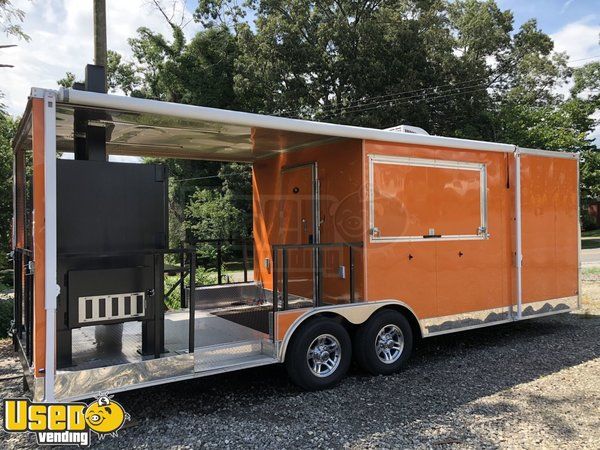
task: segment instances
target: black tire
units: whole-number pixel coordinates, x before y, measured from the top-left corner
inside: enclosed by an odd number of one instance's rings
[[[352,343],[347,331],[342,325],[330,319],[324,318],[317,318],[302,326],[293,336],[286,353],[285,362],[287,371],[292,381],[301,388],[312,391],[330,388],[341,381],[347,372],[351,363],[352,355]],[[309,360],[308,352],[311,346],[321,336],[333,336],[338,342],[325,340],[324,344],[331,341],[331,347],[335,349],[338,343],[340,351],[338,363],[330,373],[326,375],[327,368],[322,376],[316,375],[310,367],[315,365],[314,359]]]
[[[382,310],[374,314],[369,320],[359,327],[354,337],[354,353],[356,361],[360,367],[374,375],[388,375],[396,372],[405,366],[413,351],[414,341],[412,329],[407,319],[402,313],[394,310]],[[388,326],[395,326],[402,332],[403,344],[398,356],[394,354],[394,359],[388,362],[384,362],[378,355],[376,341],[381,330]],[[394,331],[393,327],[387,330]]]

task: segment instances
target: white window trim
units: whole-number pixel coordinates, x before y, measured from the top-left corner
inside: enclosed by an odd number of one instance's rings
[[[370,242],[376,243],[395,242],[414,242],[437,241],[460,240],[484,240],[489,238],[487,219],[487,173],[485,164],[460,161],[452,161],[409,157],[374,155],[369,155],[369,208],[370,212],[369,225]],[[374,187],[374,164],[396,165],[440,168],[476,171],[480,172],[480,226],[478,232],[474,234],[460,235],[441,235],[438,237],[408,236],[384,236],[376,235]]]

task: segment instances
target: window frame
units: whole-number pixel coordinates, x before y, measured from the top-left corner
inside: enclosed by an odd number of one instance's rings
[[[377,155],[369,155],[369,229],[370,243],[403,242],[445,241],[456,240],[482,240],[489,239],[488,224],[487,171],[486,164],[470,162],[432,159],[412,157]],[[375,202],[374,169],[376,164],[421,167],[475,171],[479,172],[480,186],[480,224],[476,234],[445,235],[423,236],[383,236],[377,230],[375,222]]]

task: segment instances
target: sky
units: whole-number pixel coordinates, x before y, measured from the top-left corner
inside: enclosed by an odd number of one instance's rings
[[[12,69],[0,68],[0,88],[5,94],[3,102],[12,115],[22,114],[31,87],[57,88],[56,81],[70,71],[82,79],[85,65],[93,61],[92,16],[92,0],[13,0],[14,5],[25,11],[24,31],[32,38],[30,42],[18,41],[18,47],[0,50],[0,62],[15,65]],[[516,27],[531,18],[536,18],[541,29],[553,38],[556,50],[567,52],[576,67],[592,60],[600,60],[600,0],[496,0],[501,8],[513,10]],[[137,28],[142,26],[170,35],[169,28],[162,16],[149,5],[150,0],[107,0],[108,48],[119,52],[126,58],[132,54],[126,39],[134,36]],[[184,11],[190,19],[194,2],[189,0],[185,12],[182,5],[175,13],[178,18]],[[192,21],[184,29],[187,36],[191,36],[201,27]],[[14,38],[0,37],[0,44],[15,43]]]

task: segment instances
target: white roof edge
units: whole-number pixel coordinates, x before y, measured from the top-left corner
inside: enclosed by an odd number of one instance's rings
[[[108,108],[197,120],[235,125],[264,128],[337,137],[434,146],[473,150],[512,153],[517,149],[515,145],[446,137],[403,133],[353,126],[301,120],[206,107],[173,103],[154,100],[60,88],[58,95],[59,102],[99,108]]]
[[[547,150],[518,147],[517,149],[517,153],[546,157],[555,158],[573,159],[580,160],[580,152],[553,151]]]

